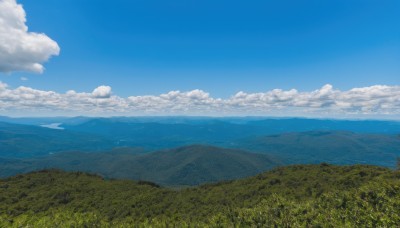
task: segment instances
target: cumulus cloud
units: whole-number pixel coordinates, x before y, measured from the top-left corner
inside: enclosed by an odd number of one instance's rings
[[[59,54],[60,49],[57,43],[44,34],[40,33],[29,32],[26,23],[26,15],[22,5],[17,4],[16,0],[0,0],[0,72],[27,71],[39,73],[43,72],[44,68],[42,64],[48,60],[51,56]]]
[[[178,91],[172,91],[161,95],[131,96],[125,98],[114,95],[110,86],[99,86],[91,92],[78,92],[71,90],[64,93],[59,93],[52,91],[44,91],[22,86],[14,89],[5,84],[0,82],[0,113],[47,114],[57,113],[73,115],[83,114],[94,115],[115,115],[119,114],[130,115],[239,115],[272,115],[276,114],[288,116],[292,115],[311,116],[329,116],[346,115],[371,116],[400,115],[400,86],[390,86],[378,85],[353,89],[345,91],[334,89],[332,85],[326,85],[319,89],[307,92],[302,92],[295,89],[287,90],[276,89],[261,93],[248,93],[241,91],[226,99],[215,98],[205,91],[197,90],[184,92]]]
[[[98,98],[110,98],[111,96],[111,88],[110,86],[106,86],[102,85],[103,86],[100,86],[95,89],[94,89],[92,93],[93,97]]]

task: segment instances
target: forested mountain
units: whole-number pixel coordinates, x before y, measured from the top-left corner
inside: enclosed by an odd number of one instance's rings
[[[145,119],[113,118],[108,119],[79,117],[63,120],[62,130],[12,123],[0,123],[0,176],[8,178],[0,180],[0,227],[16,227],[99,226],[104,227],[127,226],[209,226],[310,227],[360,227],[395,226],[400,223],[400,173],[386,168],[362,165],[349,166],[317,165],[298,165],[276,168],[281,165],[299,163],[372,164],[394,168],[396,159],[400,154],[400,139],[398,135],[398,122],[372,121],[345,121],[293,119],[231,119],[227,120],[200,118],[189,119],[171,118],[160,119],[154,118]],[[43,169],[47,170],[27,174],[13,175]],[[23,121],[33,123],[38,120],[24,119]],[[219,181],[226,181],[213,184],[201,184]],[[269,169],[273,170],[262,174],[258,174]],[[50,169],[57,168],[65,171]]]
[[[126,117],[102,118],[75,117],[56,120],[64,120],[61,126],[66,129],[62,130],[50,129],[36,126],[6,123],[0,123],[0,157],[32,157],[67,151],[105,151],[117,147],[140,147],[150,151],[173,148],[195,144],[205,144],[236,149],[240,148],[255,152],[272,153],[288,163],[308,163],[329,162],[339,164],[347,164],[366,163],[393,167],[394,158],[399,155],[399,143],[400,123],[393,121],[365,121],[298,119],[268,119],[246,118],[200,118],[164,117],[130,118]],[[42,119],[18,119],[13,121],[49,123]]]
[[[23,153],[33,155],[37,153],[42,155],[51,152],[74,150],[96,151],[109,149],[116,146],[142,147],[152,150],[170,148],[194,144],[207,144],[227,147],[241,139],[260,136],[312,131],[349,131],[357,133],[369,133],[387,135],[396,135],[400,133],[400,123],[395,121],[373,121],[367,120],[363,121],[335,120],[303,119],[298,118],[286,119],[245,118],[167,117],[124,117],[102,118],[79,117],[69,118],[64,117],[50,118],[16,118],[0,117],[0,120],[5,122],[0,123],[1,157],[6,153],[10,154],[15,153],[19,156]],[[38,126],[51,126],[51,124],[59,124],[65,131],[56,131]],[[6,141],[12,139],[16,141]]]
[[[121,180],[107,180],[98,176],[74,172],[70,173],[54,170],[41,171],[0,180],[0,227],[39,226],[100,226],[104,227],[141,225],[157,227],[174,226],[199,226],[224,227],[241,226],[266,227],[276,226],[282,227],[396,227],[400,222],[400,172],[379,167],[369,166],[334,166],[326,164],[318,165],[299,165],[279,168],[250,178],[178,190],[172,190],[160,187],[152,183]]]
[[[56,168],[73,171],[84,171],[99,174],[107,178],[114,178],[151,181],[161,185],[178,186],[195,185],[212,182],[235,179],[249,176],[257,174],[274,167],[279,164],[276,160],[267,155],[251,153],[245,151],[221,148],[210,146],[195,145],[150,153],[145,153],[140,149],[117,149],[109,152],[99,153],[68,152],[51,155],[46,157],[29,159],[0,159],[0,177],[5,177],[21,173],[47,168]]]
[[[66,129],[74,131],[101,135],[119,142],[120,146],[135,146],[146,147],[150,149],[170,148],[184,145],[197,144],[210,144],[220,146],[229,146],[231,142],[234,142],[240,139],[251,137],[294,132],[321,131],[351,131],[357,133],[400,134],[400,122],[392,121],[375,121],[367,120],[363,121],[335,120],[305,119],[298,118],[280,119],[230,118],[181,118],[177,117],[163,118],[121,118],[96,118],[77,124],[66,123],[62,125]],[[152,140],[157,137],[157,141]]]
[[[371,164],[390,167],[395,167],[396,158],[400,156],[400,137],[397,135],[371,134],[357,134],[352,132],[336,131],[309,131],[311,132],[289,133],[256,137],[252,137],[244,140],[240,140],[232,146],[242,148],[252,151],[262,152],[277,156],[288,164],[305,164],[327,162],[337,164]]]
[[[281,118],[277,119],[265,118],[261,119],[247,122],[247,125],[252,126],[256,126],[273,130],[270,132],[272,134],[294,132],[319,131],[349,131],[357,133],[365,133],[388,134],[400,134],[400,121],[367,120],[351,120],[329,119],[321,119],[299,118]]]

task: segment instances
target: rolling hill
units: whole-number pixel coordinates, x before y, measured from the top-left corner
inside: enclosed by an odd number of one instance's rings
[[[56,170],[46,170],[0,180],[0,227],[23,227],[27,226],[50,227],[64,226],[73,227],[130,227],[134,226],[147,227],[186,226],[213,227],[396,227],[400,222],[399,212],[400,208],[400,172],[379,167],[369,166],[336,166],[322,164],[320,165],[300,165],[278,168],[262,174],[244,179],[178,190],[163,188],[149,182],[120,180],[108,180],[100,177],[79,172],[68,173]]]
[[[165,150],[151,153],[145,153],[140,149],[132,149],[128,151],[115,150],[103,153],[94,153],[72,152],[60,153],[45,157],[32,159],[0,159],[0,177],[5,177],[21,173],[47,168],[57,168],[72,171],[82,171],[96,173],[108,178],[129,179],[151,181],[161,185],[174,185],[179,186],[196,185],[200,184],[240,178],[257,174],[272,168],[279,164],[276,160],[267,155],[251,153],[245,151],[220,148],[211,146],[193,145],[169,150]]]

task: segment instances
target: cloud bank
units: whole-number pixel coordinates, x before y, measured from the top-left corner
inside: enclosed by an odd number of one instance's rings
[[[184,92],[178,91],[172,91],[161,95],[131,96],[125,98],[113,95],[111,87],[102,85],[96,88],[91,92],[78,92],[71,90],[64,93],[59,93],[52,91],[44,91],[22,86],[14,89],[5,84],[0,82],[0,113],[35,115],[54,115],[58,114],[69,115],[214,115],[218,116],[231,115],[244,115],[325,116],[349,115],[364,116],[383,116],[387,115],[400,116],[400,86],[392,86],[378,85],[342,91],[335,89],[329,84],[317,90],[306,92],[301,92],[295,89],[287,90],[276,89],[261,93],[251,93],[239,92],[227,99],[214,98],[208,93],[201,90],[196,90]]]
[[[42,73],[44,69],[42,63],[46,62],[51,56],[59,54],[60,49],[57,43],[44,34],[40,33],[29,32],[26,23],[26,15],[23,7],[14,0],[0,0],[0,72],[25,71],[40,73]]]

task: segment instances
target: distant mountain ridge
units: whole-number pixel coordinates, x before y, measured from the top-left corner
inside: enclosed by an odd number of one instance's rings
[[[258,132],[255,130],[262,130],[261,134],[276,134],[288,132],[300,132],[317,130],[350,131],[360,133],[396,134],[400,133],[400,120],[356,120],[334,119],[297,118],[246,117],[205,117],[171,116],[137,117],[103,117],[105,118],[80,116],[74,117],[43,117],[31,118],[27,117],[17,118],[13,118],[5,116],[0,116],[0,122],[14,123],[19,124],[34,125],[38,126],[46,124],[59,123],[63,123],[66,128],[83,126],[88,122],[99,122],[99,126],[104,127],[108,124],[122,123],[129,124],[141,124],[154,123],[170,125],[178,124],[194,126],[212,126],[213,124],[224,123],[230,125],[240,125],[242,130],[247,128],[254,132]]]
[[[28,125],[0,122],[0,157],[27,157],[44,156],[50,153],[54,153],[62,151],[80,150],[87,151],[99,151],[115,147],[114,142],[102,136],[87,133],[83,133],[61,130],[51,129],[43,127]]]
[[[322,162],[327,162],[335,164],[371,164],[389,167],[395,167],[396,158],[400,156],[400,137],[397,135],[371,134],[361,134],[345,131],[311,131],[307,132],[296,132],[272,135],[253,137],[238,141],[233,147],[242,148],[252,151],[263,152],[272,155],[278,156],[288,164],[300,164],[305,163],[310,164],[316,164]]]
[[[119,145],[124,146],[135,146],[144,147],[150,149],[157,149],[170,148],[193,144],[208,144],[226,147],[230,145],[231,143],[244,138],[275,134],[282,134],[290,132],[323,131],[351,131],[356,133],[391,134],[400,134],[400,122],[392,121],[379,121],[367,120],[363,121],[306,119],[297,118],[279,119],[267,119],[255,120],[251,118],[233,119],[228,118],[190,119],[180,118],[169,119],[162,118],[157,121],[157,118],[152,118],[147,121],[140,121],[134,118],[95,118],[79,124],[63,124],[62,127],[71,131],[84,133],[97,134],[118,141]]]
[[[137,118],[123,117],[101,118],[77,117],[65,119],[62,126],[65,130],[58,130],[35,126],[0,122],[0,157],[7,158],[30,158],[68,151],[95,152],[107,151],[117,147],[138,147],[151,151],[174,148],[196,144],[243,150],[273,155],[285,164],[330,162],[336,164],[371,164],[389,167],[394,167],[396,157],[400,156],[399,142],[400,122],[392,121],[377,121],[367,120],[363,121],[335,120],[303,119],[290,118],[286,119],[228,118],[203,118],[159,117]],[[38,119],[28,119],[22,121],[38,121]],[[44,123],[42,118],[39,123]]]

